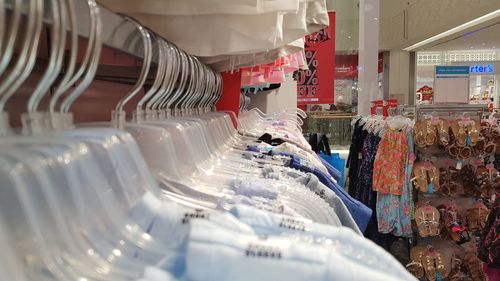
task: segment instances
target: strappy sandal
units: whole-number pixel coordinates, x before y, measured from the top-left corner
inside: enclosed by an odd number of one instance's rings
[[[444,254],[440,251],[431,246],[428,246],[428,250],[424,257],[424,264],[426,276],[428,280],[442,280],[447,277],[447,269]]]
[[[447,277],[448,276],[447,274],[448,270],[446,266],[447,263],[445,261],[445,256],[442,252],[438,250],[434,250],[433,252],[434,256],[435,267],[438,275],[439,273],[440,277],[439,279],[441,280]]]
[[[426,124],[428,123],[424,120],[419,120],[421,121],[417,121],[414,127],[414,137],[415,145],[420,148],[425,148],[426,146],[426,142],[427,128]]]
[[[447,239],[448,237],[448,235],[444,218],[446,217],[446,213],[447,207],[443,204],[436,206],[436,208],[440,214],[440,218],[439,223],[440,233],[439,237],[443,239]]]
[[[484,149],[484,154],[485,156],[489,156],[495,153],[497,148],[497,143],[495,141],[491,141],[487,143]]]
[[[463,121],[459,120],[460,121],[453,122],[452,127],[451,125],[452,129],[455,139],[455,143],[460,147],[462,147],[466,145],[467,139],[467,134],[464,127]]]
[[[467,252],[464,257],[464,262],[466,266],[473,281],[487,281],[488,279],[483,269],[483,267],[482,263],[475,254],[471,252]]]
[[[449,273],[450,279],[450,281],[453,277],[459,273],[462,273],[463,275],[462,268],[462,260],[459,258],[454,254],[452,255],[451,264],[451,268]]]
[[[447,146],[450,142],[449,128],[449,124],[447,120],[443,119],[440,119],[439,122],[438,128],[439,144],[443,146]]]
[[[454,241],[460,244],[462,244],[470,240],[470,237],[461,219],[460,218],[456,207],[451,204],[447,205],[445,220],[445,224],[449,237]]]
[[[450,145],[446,149],[450,156],[454,157],[455,158],[459,158],[460,152],[460,148],[454,143]]]
[[[439,168],[439,179],[440,189],[440,193],[447,196],[450,196],[450,191],[448,183],[450,182],[450,177],[449,170],[444,168]]]
[[[427,280],[431,281],[435,281],[436,279],[436,268],[434,260],[434,258],[427,252],[424,258],[424,263],[425,273]]]
[[[476,182],[479,186],[479,188],[480,190],[484,188],[489,184],[491,183],[490,172],[488,168],[487,168],[483,165],[477,167],[475,175]]]
[[[418,231],[420,236],[423,237],[434,236],[438,236],[440,231],[439,225],[440,215],[439,211],[435,207],[428,205],[429,206],[424,206],[417,209],[415,213],[415,219],[417,226]]]
[[[449,281],[475,281],[470,277],[466,275],[466,274],[461,271],[458,272],[453,275],[450,275]]]
[[[460,189],[460,186],[458,182],[458,174],[459,176],[458,170],[454,167],[450,167],[449,170],[449,180],[447,184],[449,191],[449,196],[453,197],[457,196]]]
[[[486,224],[488,216],[490,211],[489,210],[482,202],[478,202],[473,208],[467,209],[466,214],[466,219],[467,225],[469,230],[473,232],[479,232],[483,230]]]
[[[410,252],[410,256],[411,262],[406,265],[407,270],[411,273],[417,278],[419,279],[423,277],[425,273],[424,268],[422,263],[424,255],[424,254],[427,250],[427,248],[422,246],[417,245],[412,248]]]
[[[432,125],[431,120],[427,120],[426,124],[426,128],[427,132],[425,139],[425,142],[427,146],[431,146],[436,144],[437,137],[436,134],[436,130],[435,126]]]
[[[469,134],[469,138],[472,146],[475,146],[480,138],[480,127],[479,123],[473,120],[468,124],[467,129]]]
[[[429,177],[429,183],[428,192],[430,193],[434,193],[439,191],[440,189],[440,175],[439,170],[436,166],[431,164],[431,166],[427,171],[427,173]]]
[[[477,154],[481,154],[484,153],[484,150],[486,146],[486,141],[484,137],[482,136],[481,136],[476,143],[475,148],[475,149],[477,152]]]
[[[466,146],[462,147],[461,146],[459,153],[459,158],[463,159],[467,159],[471,157],[472,157],[473,153],[472,149],[470,147]]]
[[[413,176],[412,181],[413,181],[416,188],[422,192],[427,192],[428,190],[427,174],[424,168],[422,163],[419,162],[414,164],[412,171]]]
[[[459,175],[463,182],[464,192],[467,197],[470,197],[475,195],[478,189],[477,187],[476,178],[473,166],[469,164],[468,164],[461,168]]]

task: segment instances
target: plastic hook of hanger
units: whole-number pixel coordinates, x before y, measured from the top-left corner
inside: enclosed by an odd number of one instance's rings
[[[33,134],[48,130],[52,127],[51,116],[44,112],[37,112],[38,107],[43,97],[45,96],[56,79],[62,68],[64,54],[66,42],[67,6],[64,0],[55,0],[51,2],[51,11],[52,23],[50,31],[50,43],[52,47],[49,54],[49,61],[44,73],[32,93],[27,103],[27,113],[22,114],[21,118],[23,129],[23,134]]]
[[[203,93],[205,89],[205,80],[207,76],[204,69],[199,61],[196,57],[193,57],[193,60],[196,71],[195,75],[197,79],[194,87],[192,95],[186,98],[182,106],[182,110],[187,114],[185,115],[190,115],[195,114],[194,105]]]
[[[4,0],[0,0],[0,57],[4,56],[3,55],[3,44],[5,29],[5,5]]]
[[[79,69],[75,72],[78,50],[78,38],[76,12],[74,1],[67,1],[69,12],[71,35],[71,40],[70,57],[65,75],[62,79],[51,98],[49,104],[49,110],[52,114],[56,114],[56,108],[57,102],[62,95],[64,93],[73,85],[77,82],[84,73],[89,64],[95,42],[96,34],[96,17],[93,11],[89,10],[90,19],[89,32],[86,49]]]
[[[163,109],[167,114],[167,116],[172,113],[175,113],[171,107],[185,89],[184,89],[188,80],[189,72],[188,74],[189,61],[185,52],[177,48],[176,48],[178,52],[178,56],[180,64],[180,80],[176,88],[171,90],[175,91],[169,95],[166,95],[159,105],[159,109]]]
[[[186,54],[186,57],[188,61],[189,71],[188,71],[190,79],[186,80],[187,85],[183,92],[178,92],[177,98],[174,101],[172,105],[173,108],[176,116],[183,116],[182,108],[183,110],[183,105],[185,100],[191,98],[191,96],[195,94],[194,88],[196,87],[197,80],[196,69],[197,67],[192,57]]]
[[[168,63],[167,63],[162,80],[161,86],[155,95],[154,95],[147,101],[146,106],[146,117],[151,120],[152,119],[157,119],[158,115],[158,108],[161,101],[163,97],[169,93],[173,87],[176,80],[179,74],[178,67],[177,48],[167,41],[165,41],[165,58]]]
[[[125,113],[123,109],[126,103],[130,101],[136,94],[140,92],[147,78],[150,69],[152,58],[152,47],[151,36],[149,32],[142,26],[134,20],[127,17],[125,19],[131,22],[135,26],[136,26],[141,35],[144,48],[144,58],[142,67],[141,72],[139,78],[134,86],[125,97],[122,98],[117,104],[113,113],[113,120],[117,122],[118,127],[122,126],[125,119]]]
[[[13,4],[13,8],[10,17],[9,32],[5,33],[5,8],[4,1],[2,0],[2,7],[0,7],[2,19],[0,22],[2,31],[0,35],[1,36],[0,43],[0,77],[8,66],[13,54],[14,46],[19,29],[22,9],[22,0],[15,0]],[[9,116],[7,112],[0,111],[0,135],[5,135],[11,133],[9,122]],[[5,35],[8,37],[4,48],[4,40]]]
[[[51,2],[52,11],[51,40],[51,47],[49,57],[49,62],[45,72],[35,88],[31,96],[28,101],[27,108],[28,112],[35,112],[37,109],[42,98],[47,92],[56,79],[62,67],[66,41],[66,33],[67,17],[65,1],[57,0]]]
[[[0,74],[1,76],[8,66],[13,54],[14,50],[14,44],[15,44],[19,29],[22,10],[22,0],[15,0],[13,4],[12,12],[10,17],[9,29],[7,33],[5,29],[6,24],[5,19],[5,6],[1,7],[3,19],[1,21],[2,25],[1,30],[2,28],[0,43]],[[7,41],[3,42],[6,35],[7,37]],[[4,5],[4,1],[2,1],[2,5]]]
[[[61,105],[61,111],[64,113],[68,113],[70,108],[73,103],[87,88],[93,80],[95,76],[99,63],[100,55],[102,47],[102,23],[99,8],[95,0],[87,0],[87,3],[91,12],[91,17],[94,17],[95,23],[95,37],[92,55],[89,66],[82,80],[79,84],[64,100]]]
[[[162,38],[156,36],[157,42],[158,48],[157,46],[158,52],[158,61],[157,70],[153,84],[151,87],[139,101],[136,107],[135,117],[136,121],[141,121],[143,118],[143,107],[145,103],[149,100],[156,94],[157,94],[160,89],[163,82],[166,69],[166,54],[167,50],[166,43]]]
[[[167,60],[171,62],[168,63],[163,82],[158,94],[151,98],[151,100],[147,103],[147,107],[154,113],[152,114],[157,114],[162,104],[165,100],[170,98],[177,81],[181,74],[180,68],[181,68],[179,49],[174,45],[167,42],[168,47],[167,56]],[[167,118],[171,112],[166,111]]]
[[[8,100],[17,90],[28,77],[32,70],[36,59],[40,36],[43,23],[43,1],[39,0],[30,0],[28,16],[28,22],[26,25],[26,32],[23,41],[20,54],[15,66],[0,86],[0,111],[4,110],[5,105]]]

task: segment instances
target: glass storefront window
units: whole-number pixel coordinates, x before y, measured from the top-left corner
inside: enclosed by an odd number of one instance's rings
[[[465,50],[461,51],[440,51],[442,52],[433,51],[417,52],[416,87],[417,91],[416,95],[417,103],[423,104],[432,103],[433,90],[434,84],[434,69],[436,65],[453,65],[478,66],[491,65],[494,70],[488,73],[472,73],[469,77],[469,95],[470,103],[492,104],[489,106],[495,108],[500,108],[500,90],[497,85],[500,80],[500,61],[496,60],[500,57],[499,51],[491,50]]]

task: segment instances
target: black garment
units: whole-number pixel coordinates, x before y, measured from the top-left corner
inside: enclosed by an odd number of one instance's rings
[[[311,133],[309,136],[309,141],[308,141],[311,146],[312,150],[317,153],[318,153],[318,134],[316,133]]]
[[[260,138],[259,136],[258,140],[266,143],[271,144],[272,136],[270,134],[267,133],[263,134]]]
[[[324,134],[322,134],[320,138],[320,140],[318,144],[318,153],[322,152],[322,153],[326,155],[331,156],[331,151],[327,136]]]
[[[310,136],[308,141],[311,146],[312,150],[317,153],[322,153],[326,155],[331,156],[331,151],[328,139],[326,135],[324,134],[316,133],[312,133],[308,135]]]
[[[277,89],[281,87],[281,84],[279,83],[273,83],[275,84],[270,84],[269,87],[259,88],[261,87],[249,87],[241,88],[240,91],[242,93],[248,92],[252,93],[256,93],[268,91]]]
[[[351,145],[349,150],[349,154],[348,158],[346,162],[346,168],[348,168],[348,176],[349,180],[348,191],[351,196],[354,196],[355,188],[357,185],[358,178],[358,173],[359,167],[361,163],[361,160],[359,156],[361,152],[363,147],[364,141],[368,133],[366,130],[364,130],[360,124],[360,119],[355,124],[353,131]]]
[[[270,133],[266,133],[259,137],[258,141],[260,141],[264,142],[273,146],[277,146],[285,142],[286,141],[280,138],[272,138],[272,135],[268,134]]]

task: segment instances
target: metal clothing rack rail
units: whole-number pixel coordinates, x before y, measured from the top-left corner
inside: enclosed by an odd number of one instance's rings
[[[434,113],[440,116],[453,116],[459,114],[466,114],[470,116],[472,115],[481,116],[486,112],[488,112],[486,105],[480,105],[458,104],[451,104],[449,105],[421,105],[417,107],[418,117],[416,118],[421,119],[425,115],[433,114]]]

